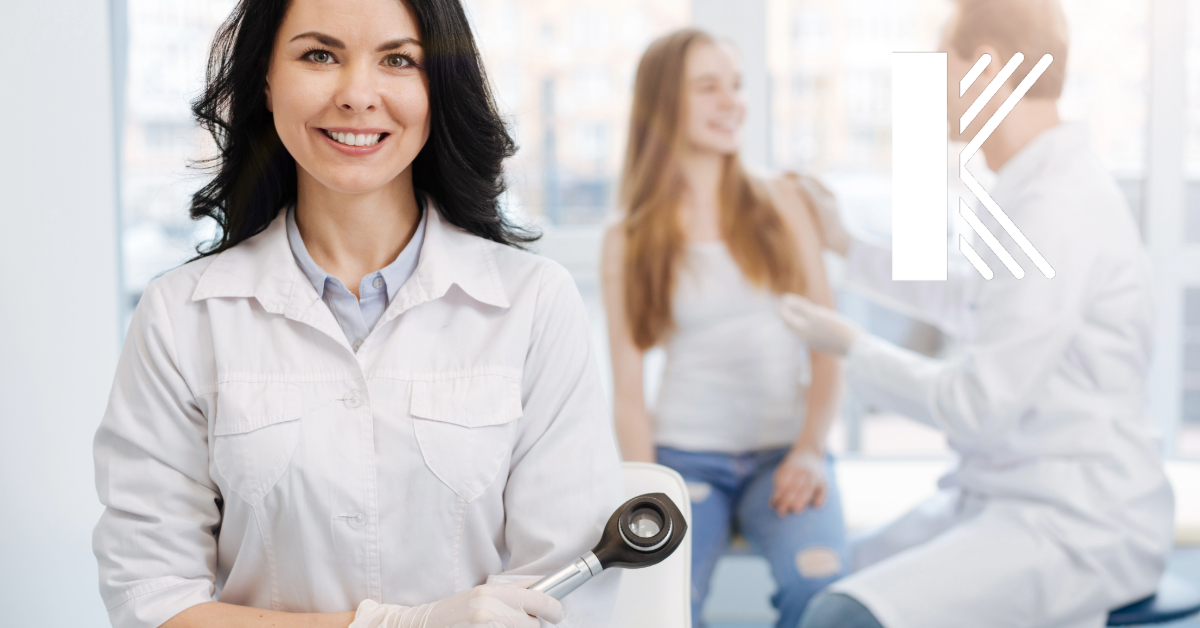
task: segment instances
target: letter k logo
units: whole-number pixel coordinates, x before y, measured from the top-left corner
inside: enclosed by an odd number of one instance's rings
[[[893,280],[946,280],[948,230],[944,203],[947,195],[946,102],[944,95],[947,71],[946,53],[893,53]],[[958,174],[963,183],[1007,234],[1045,277],[1054,278],[1054,270],[997,203],[967,169],[966,165],[1052,62],[1052,55],[1043,56],[959,154]],[[1025,270],[979,218],[964,199],[959,198],[959,216],[1017,279],[1024,278]],[[958,120],[960,134],[972,123],[1024,60],[1023,54],[1017,52]],[[981,257],[964,235],[959,234],[959,250],[985,279],[993,279],[994,272]],[[959,97],[963,96],[991,61],[990,55],[984,54],[961,80]]]

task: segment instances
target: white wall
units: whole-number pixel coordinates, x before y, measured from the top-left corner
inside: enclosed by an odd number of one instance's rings
[[[79,628],[108,625],[97,589],[96,564],[90,549],[90,533],[100,511],[93,483],[91,440],[104,409],[118,350],[118,301],[109,2],[90,0],[4,0],[0,5],[7,32],[9,59],[4,65],[0,118],[4,123],[0,168],[0,265],[5,287],[0,292],[0,626],[56,626]]]

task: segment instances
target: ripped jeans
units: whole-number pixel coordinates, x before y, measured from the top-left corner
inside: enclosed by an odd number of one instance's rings
[[[809,508],[800,513],[781,517],[770,508],[769,501],[773,486],[773,472],[789,451],[785,448],[737,454],[686,451],[658,446],[657,462],[675,470],[687,481],[692,505],[692,615],[694,628],[701,626],[701,610],[716,563],[729,544],[733,523],[755,551],[769,561],[777,589],[770,600],[780,614],[776,628],[796,628],[810,600],[823,588],[844,574],[848,559],[841,503],[831,457],[827,460],[825,470],[828,483],[826,501],[822,508]]]

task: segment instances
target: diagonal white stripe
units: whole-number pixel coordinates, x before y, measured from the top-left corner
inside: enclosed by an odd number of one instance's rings
[[[980,58],[964,77],[960,80],[960,99],[992,60],[990,54],[984,53]]]
[[[1053,61],[1052,55],[1046,53],[1013,92],[960,154],[960,178],[989,211],[1006,232],[1011,237],[1047,278],[1053,278],[1055,274],[1054,270],[967,169],[967,164],[1016,104]]]
[[[993,97],[999,89],[1011,76],[1023,61],[1024,57],[1022,53],[1018,52],[1008,62],[963,115],[960,119],[960,129],[959,133],[963,133],[983,108]]]
[[[993,272],[982,259],[979,255],[970,245],[964,236],[960,235],[960,251],[971,263],[980,274],[987,280],[991,280],[994,276]]]
[[[1024,278],[1024,270],[1000,243],[969,207],[964,199],[960,198],[960,208],[959,212],[962,217],[1017,279]]]

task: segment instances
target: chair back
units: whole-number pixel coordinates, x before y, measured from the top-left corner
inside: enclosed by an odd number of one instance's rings
[[[664,493],[679,507],[689,526],[689,531],[683,542],[669,558],[657,565],[642,569],[625,570],[611,626],[625,628],[691,628],[690,572],[691,568],[691,509],[685,482],[677,472],[661,465],[647,463],[625,462],[622,467],[627,499],[646,493]]]

